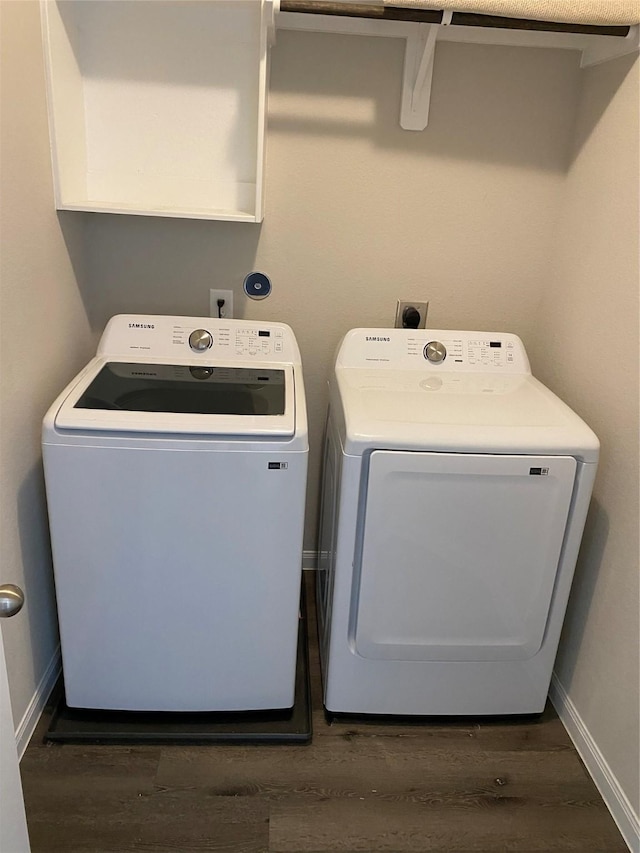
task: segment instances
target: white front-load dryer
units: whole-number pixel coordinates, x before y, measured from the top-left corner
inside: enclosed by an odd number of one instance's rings
[[[540,713],[544,707],[597,465],[599,446],[596,436],[575,413],[531,375],[524,347],[516,335],[470,331],[357,329],[348,333],[340,347],[330,385],[330,403],[325,443],[317,593],[325,706],[332,712],[401,715],[507,715]]]
[[[206,318],[120,315],[109,321],[95,357],[59,396],[44,419],[43,451],[67,705],[79,708],[145,711],[238,711],[292,707],[294,698],[308,441],[305,397],[299,349],[290,327],[282,324]]]

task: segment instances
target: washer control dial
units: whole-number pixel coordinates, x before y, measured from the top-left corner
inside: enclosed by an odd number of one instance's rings
[[[201,352],[205,351],[211,347],[213,343],[213,339],[211,333],[208,331],[203,329],[199,329],[192,332],[189,337],[189,342],[191,349],[197,352]]]
[[[441,363],[446,358],[447,352],[446,347],[440,341],[432,341],[427,343],[423,350],[425,359],[432,363]]]

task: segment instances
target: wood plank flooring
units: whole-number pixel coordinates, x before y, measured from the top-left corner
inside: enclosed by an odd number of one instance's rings
[[[46,745],[41,740],[48,723],[46,712],[22,760],[21,769],[33,853],[177,853],[329,853],[433,851],[440,853],[533,853],[540,851],[623,853],[627,848],[551,705],[539,721],[511,723],[401,725],[327,721],[322,708],[311,573],[307,573],[314,737],[309,746],[136,746]]]

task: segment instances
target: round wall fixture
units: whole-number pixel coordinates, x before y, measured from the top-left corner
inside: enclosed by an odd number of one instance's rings
[[[271,292],[272,287],[271,282],[266,274],[259,272],[252,272],[245,277],[243,285],[246,295],[253,299],[261,300],[267,297]]]

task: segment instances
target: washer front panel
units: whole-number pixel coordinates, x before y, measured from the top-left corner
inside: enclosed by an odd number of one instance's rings
[[[186,438],[179,449],[168,450],[50,444],[43,446],[67,701],[70,706],[121,710],[212,711],[289,707],[293,705],[307,453],[267,454],[254,451],[249,441],[245,452],[197,452]]]

